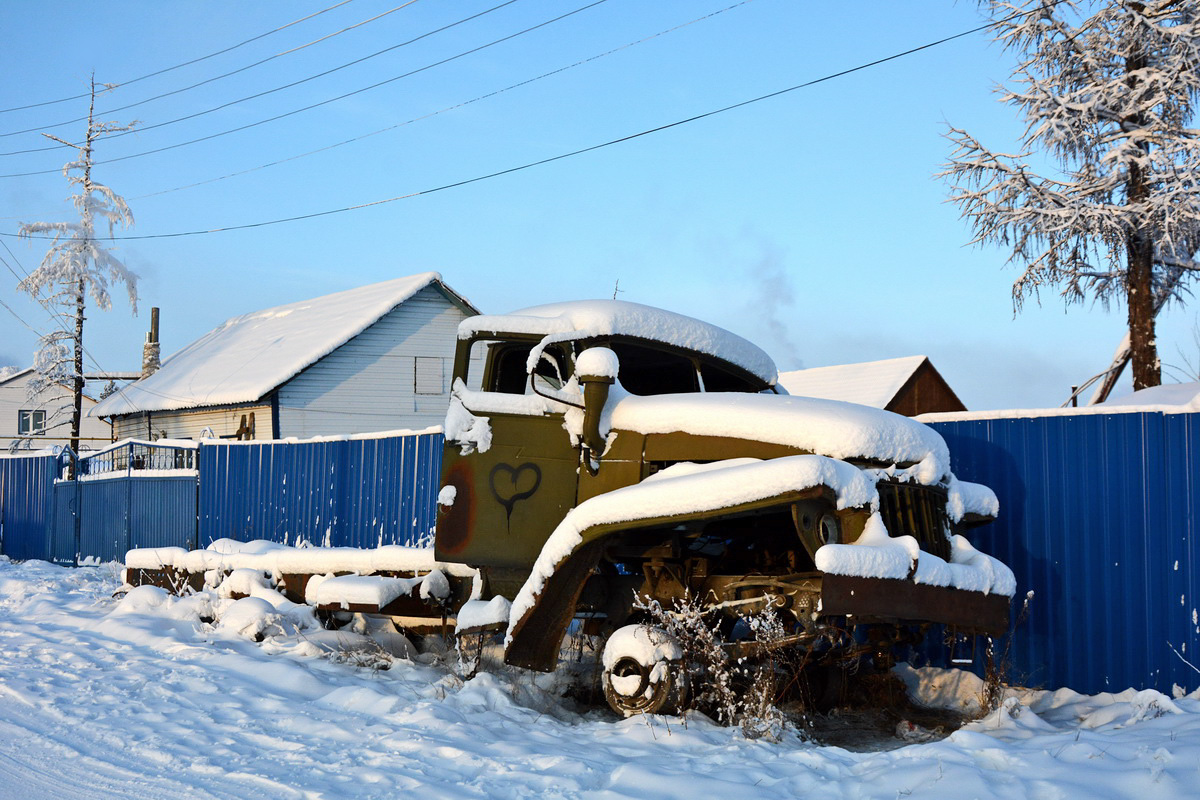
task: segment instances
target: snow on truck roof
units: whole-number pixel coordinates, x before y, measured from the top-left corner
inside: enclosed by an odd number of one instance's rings
[[[776,365],[768,354],[751,342],[717,326],[673,312],[628,301],[610,300],[588,300],[541,305],[502,315],[483,315],[464,320],[459,326],[459,339],[468,339],[480,333],[511,333],[547,336],[576,333],[581,338],[612,336],[629,336],[658,342],[682,349],[723,359],[774,385],[777,379]]]
[[[163,361],[161,368],[150,376],[126,386],[91,410],[91,416],[104,416],[144,411],[169,410],[255,401],[356,336],[387,313],[429,285],[438,284],[468,309],[469,304],[442,283],[439,273],[426,272],[249,313],[228,320]]]

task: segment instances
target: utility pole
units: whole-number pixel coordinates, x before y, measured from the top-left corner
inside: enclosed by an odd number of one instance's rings
[[[130,290],[130,299],[136,313],[136,277],[105,252],[99,253],[95,243],[95,214],[99,213],[108,220],[110,228],[118,220],[130,225],[133,218],[123,200],[92,180],[93,153],[96,140],[106,134],[129,130],[135,123],[124,125],[95,121],[96,84],[93,75],[90,85],[90,96],[86,135],[82,144],[74,143],[48,133],[42,134],[49,139],[79,152],[79,158],[64,168],[64,173],[76,168],[82,172],[82,177],[68,177],[80,189],[72,196],[80,218],[78,224],[52,223],[22,224],[21,235],[53,231],[55,244],[41,266],[17,287],[36,295],[49,284],[57,284],[59,301],[73,308],[72,401],[70,447],[77,453],[79,449],[82,414],[82,401],[85,382],[83,364],[83,333],[88,285],[92,282],[92,294],[103,309],[111,305],[102,281],[97,285],[95,276],[101,267],[116,271],[118,280],[124,281]],[[62,238],[67,233],[73,234],[63,242]],[[98,203],[93,192],[100,194]]]

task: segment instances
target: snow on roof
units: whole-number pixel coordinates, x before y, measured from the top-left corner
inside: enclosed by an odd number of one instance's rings
[[[1149,388],[1112,398],[1101,404],[1076,407],[983,410],[970,412],[945,412],[921,414],[915,418],[926,423],[1006,419],[1102,415],[1133,413],[1154,413],[1175,414],[1200,412],[1200,381],[1180,384],[1168,384]]]
[[[426,272],[233,317],[167,359],[155,374],[126,386],[96,406],[90,416],[104,416],[156,410],[168,410],[256,401],[313,363],[339,347],[425,287],[442,281],[437,272]]]
[[[885,409],[904,385],[928,358],[922,355],[914,356],[860,363],[828,366],[784,372],[779,375],[779,383],[792,395],[850,402]]]
[[[1189,406],[1194,410],[1200,410],[1200,381],[1176,384],[1167,384],[1151,387],[1109,399],[1098,405],[1107,406]]]
[[[26,374],[32,372],[34,368],[30,367],[23,368],[10,366],[8,367],[0,367],[0,384],[2,384]]]
[[[464,320],[459,326],[459,339],[467,339],[479,333],[505,332],[545,336],[576,333],[581,338],[621,335],[651,340],[694,352],[721,358],[757,376],[773,386],[778,376],[774,362],[762,349],[741,337],[714,325],[676,313],[632,302],[615,300],[589,300],[549,304],[516,311],[506,315],[483,315]]]

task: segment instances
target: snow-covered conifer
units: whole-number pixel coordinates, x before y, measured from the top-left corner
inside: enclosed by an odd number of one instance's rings
[[[1200,3],[1195,0],[1110,0],[1106,2],[1027,0],[986,0],[997,41],[1020,56],[1010,85],[998,89],[1004,101],[1020,109],[1026,124],[1019,153],[993,151],[962,129],[951,128],[947,136],[956,145],[942,174],[952,187],[952,198],[973,228],[976,243],[1000,244],[1023,271],[1012,288],[1016,306],[1045,287],[1058,286],[1066,302],[1123,300],[1127,305],[1134,385],[1137,389],[1160,384],[1154,316],[1166,297],[1178,298],[1200,266],[1193,258],[1200,243],[1200,131],[1191,127],[1200,88]],[[1030,164],[1035,153],[1054,166],[1046,170]]]

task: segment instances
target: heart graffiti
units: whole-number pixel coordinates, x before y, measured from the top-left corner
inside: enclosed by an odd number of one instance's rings
[[[516,503],[532,496],[540,486],[542,478],[540,467],[533,463],[525,463],[515,467],[504,463],[497,463],[491,471],[489,478],[490,487],[494,497],[506,509],[506,520],[511,522],[511,516]]]

